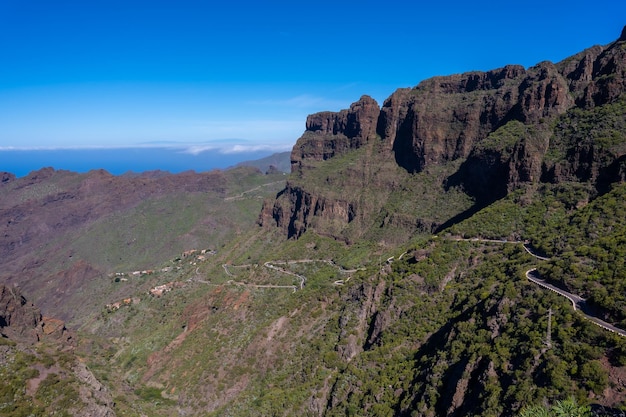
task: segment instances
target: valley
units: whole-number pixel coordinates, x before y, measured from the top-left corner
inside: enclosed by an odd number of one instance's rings
[[[0,187],[3,269],[0,275],[5,302],[0,305],[0,374],[5,379],[0,408],[2,415],[187,416],[510,416],[571,401],[591,416],[619,416],[626,407],[626,274],[626,29],[617,40],[606,46],[594,46],[558,63],[542,62],[530,68],[512,64],[496,70],[430,78],[411,88],[399,88],[381,105],[366,95],[343,111],[312,113],[290,156],[291,174],[247,167],[204,173],[149,173],[117,177],[100,170],[82,174],[43,169],[20,179],[5,173]]]

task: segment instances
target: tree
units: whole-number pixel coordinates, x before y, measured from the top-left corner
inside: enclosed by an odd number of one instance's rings
[[[565,400],[558,401],[550,407],[544,406],[533,406],[524,408],[519,415],[519,417],[591,417],[591,409],[587,406],[579,406],[575,398],[571,397]]]

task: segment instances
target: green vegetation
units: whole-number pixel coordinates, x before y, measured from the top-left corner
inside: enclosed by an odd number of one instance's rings
[[[103,338],[95,344],[102,357],[90,366],[109,380],[122,380],[135,390],[132,395],[118,392],[118,407],[139,406],[147,415],[164,416],[192,407],[198,415],[315,415],[336,416],[447,415],[559,415],[564,409],[584,415],[592,401],[618,385],[610,370],[626,365],[626,340],[594,325],[572,309],[569,300],[527,281],[525,271],[536,266],[545,278],[587,298],[604,318],[626,328],[624,265],[626,185],[618,184],[601,196],[593,183],[527,184],[441,233],[439,237],[429,235],[430,226],[470,208],[473,202],[459,189],[444,190],[441,184],[460,162],[411,174],[378,162],[374,145],[311,165],[305,178],[290,177],[291,187],[301,186],[327,197],[355,201],[378,215],[372,219],[356,219],[347,226],[327,224],[320,218],[298,239],[286,240],[276,229],[260,228],[235,236],[219,247],[219,254],[200,265],[178,262],[180,269],[145,281],[193,278],[186,286],[134,306],[105,313],[88,327]],[[520,123],[511,122],[492,135],[484,146],[507,148],[539,136]],[[375,183],[388,174],[399,179],[393,188],[378,187],[366,196],[350,185],[358,178]],[[304,289],[268,288],[260,285],[299,285],[298,277],[262,266],[267,261],[306,278]],[[528,254],[520,242],[525,241],[552,260],[541,261]],[[338,231],[350,244],[314,231]],[[613,406],[626,408],[626,401],[616,401]],[[554,403],[551,407],[532,407],[544,403]]]
[[[559,228],[559,236],[547,237],[545,251],[559,255],[540,268],[540,272],[552,280],[561,283],[568,288],[588,299],[589,303],[599,308],[606,318],[622,327],[626,327],[626,266],[624,262],[626,255],[626,208],[624,204],[626,196],[626,185],[620,184],[608,193],[598,198],[563,221]]]
[[[574,397],[559,401],[550,407],[540,406],[533,406],[525,408],[519,415],[521,417],[591,417],[591,409],[587,406],[579,406],[576,400]]]
[[[55,352],[53,347],[40,346],[36,354],[25,351],[21,347],[5,344],[10,348],[3,351],[0,367],[0,415],[10,417],[42,416],[46,415],[71,416],[71,410],[80,410],[82,406],[79,396],[79,386],[71,370],[72,363],[61,353]]]
[[[531,125],[527,125],[515,120],[512,120],[492,133],[487,136],[487,138],[480,142],[476,148],[479,150],[490,150],[497,151],[501,153],[509,155],[513,152],[514,146],[525,138],[535,136],[536,134],[536,128]]]
[[[555,185],[546,185],[536,190],[520,190],[495,203],[461,224],[452,227],[449,231],[452,235],[474,236],[493,239],[530,240],[534,248],[552,259],[537,266],[542,276],[588,299],[588,303],[596,307],[606,320],[626,328],[626,286],[626,268],[624,264],[626,241],[626,208],[623,203],[626,197],[626,186],[622,184],[615,185],[611,191],[592,200],[594,192],[588,185],[576,183],[566,183]]]
[[[546,156],[546,160],[552,162],[561,162],[565,160],[569,152],[582,148],[597,147],[597,153],[596,158],[608,158],[607,153],[617,155],[623,153],[626,148],[626,96],[617,101],[601,106],[588,109],[573,108],[555,122],[554,135],[550,142],[550,147]]]
[[[453,409],[462,414],[501,415],[506,407],[521,412],[525,406],[547,399],[564,399],[571,396],[585,402],[589,391],[600,394],[610,383],[602,358],[625,362],[626,342],[582,319],[565,299],[525,281],[524,271],[538,262],[518,244],[471,242],[435,238],[417,240],[402,258],[395,252],[395,261],[378,272],[378,260],[359,256],[352,263],[368,265],[368,270],[355,272],[343,287],[331,284],[342,275],[325,262],[293,264],[287,268],[308,278],[303,291],[242,287],[228,283],[219,260],[202,268],[208,278],[223,285],[189,287],[111,314],[100,325],[111,336],[125,334],[108,360],[109,380],[121,378],[135,388],[136,398],[117,398],[121,404],[140,404],[153,415],[169,415],[177,407],[192,403],[208,415],[307,415],[305,403],[325,410],[325,415],[393,415],[418,410],[419,414],[441,414]],[[272,259],[347,259],[352,247],[308,233],[301,240],[276,243]],[[238,269],[235,281],[263,283],[290,279],[260,266]],[[253,263],[259,263],[249,236],[232,243],[239,249],[249,247]],[[552,311],[552,348],[545,345],[549,307]],[[237,392],[234,400],[223,399],[222,392]],[[146,377],[161,387],[145,389]],[[162,392],[176,393],[177,401],[162,396]],[[480,398],[474,406],[463,398]],[[257,235],[264,244],[272,237]],[[124,322],[123,329],[111,325]]]

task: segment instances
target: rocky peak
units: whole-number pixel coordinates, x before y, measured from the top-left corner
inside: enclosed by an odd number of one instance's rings
[[[337,155],[342,154],[349,150],[359,148],[376,136],[376,128],[380,109],[377,102],[369,96],[362,96],[359,101],[352,104],[349,109],[333,112],[320,112],[308,116],[306,123],[306,130],[304,134],[297,142],[293,149],[291,157],[292,172],[302,170],[302,160],[325,160]]]
[[[377,102],[371,97],[364,95],[356,102],[351,105],[349,109],[338,112],[331,112],[327,111],[309,115],[306,122],[306,130],[312,132],[329,135],[335,135],[342,134],[349,138],[356,138],[360,140],[366,140],[375,130],[379,109]]]
[[[525,123],[532,123],[537,122],[541,119],[564,113],[568,109],[574,105],[574,101],[569,93],[569,89],[567,81],[559,72],[556,66],[552,62],[545,61],[530,69],[519,86],[520,94],[518,101],[516,111],[510,117]]]
[[[16,178],[14,174],[7,172],[4,172],[0,173],[0,184],[8,183],[9,182],[15,180],[15,178]]]
[[[605,48],[600,46],[594,46],[584,51],[557,64],[560,73],[568,80],[570,92],[582,92],[593,79],[594,75],[594,65],[599,55],[603,52]]]

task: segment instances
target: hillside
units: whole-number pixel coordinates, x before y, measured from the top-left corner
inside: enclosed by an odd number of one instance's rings
[[[263,197],[272,195],[285,183],[282,173],[266,175],[253,168],[242,167],[232,170],[203,173],[186,172],[179,174],[160,172],[114,176],[102,170],[82,174],[45,168],[18,179],[5,172],[0,188],[0,221],[3,225],[0,247],[3,265],[0,275],[0,283],[19,285],[29,298],[48,314],[76,324],[93,312],[94,300],[106,295],[100,291],[113,273],[150,269],[191,249],[218,249],[226,241],[252,225],[257,215]]]
[[[114,404],[110,391],[96,379],[91,371],[74,353],[76,343],[75,334],[67,329],[62,321],[41,315],[41,311],[25,298],[17,288],[0,285],[0,376],[2,380],[0,387],[0,414],[8,417],[30,415],[87,415],[95,417],[110,417],[115,415]]]
[[[246,161],[238,163],[235,167],[244,166],[251,166],[257,168],[263,172],[268,172],[272,170],[285,173],[290,173],[291,168],[290,163],[290,152],[279,152],[271,155],[267,157],[251,161]]]
[[[62,275],[38,281],[38,291],[22,273],[20,287],[34,291],[45,305],[76,305],[75,293],[92,300],[80,306],[75,352],[115,398],[114,413],[126,416],[294,416],[509,416],[557,405],[563,400],[591,408],[593,415],[621,416],[626,408],[626,319],[624,254],[626,178],[626,28],[619,39],[607,46],[594,46],[557,64],[543,62],[529,69],[514,65],[494,70],[431,78],[410,89],[399,89],[380,106],[367,95],[343,111],[312,114],[291,154],[291,175],[276,178],[249,171],[220,172],[178,179],[151,175],[124,179],[129,187],[110,204],[125,196],[151,220],[141,223],[131,209],[100,228],[81,226],[79,233],[58,241],[49,224],[100,224],[90,219],[97,206],[81,211],[70,205],[48,215],[57,222],[18,222],[20,213],[42,213],[58,202],[75,200],[95,177],[115,181],[100,172],[81,177],[43,170],[46,180],[15,184],[9,175],[1,186],[11,196],[13,217],[7,218],[6,248],[14,258],[27,231],[38,230],[42,244],[30,248],[59,247],[59,253],[111,253],[96,264],[138,272],[84,280],[79,292],[55,291]],[[155,255],[148,266],[137,252],[103,250],[109,232],[117,236],[137,224],[143,224],[144,249]],[[228,212],[214,235],[198,229],[204,218],[190,202],[195,196],[210,200],[208,212]],[[170,200],[135,196],[143,191],[163,187],[169,180],[186,188]],[[60,180],[81,184],[73,194],[44,191]],[[23,262],[33,262],[43,273],[54,265],[23,254]],[[177,224],[179,207],[187,207],[184,226],[163,227],[164,222]],[[43,196],[19,207],[19,191]],[[171,254],[149,244],[163,235]],[[173,247],[181,235],[191,240],[193,247]],[[123,263],[110,257],[129,252]]]

